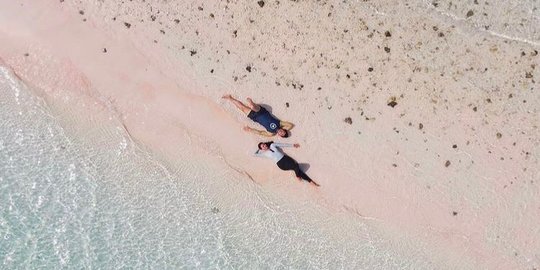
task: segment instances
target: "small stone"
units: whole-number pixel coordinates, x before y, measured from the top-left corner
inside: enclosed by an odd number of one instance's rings
[[[352,122],[352,118],[350,117],[346,117],[344,120],[344,122],[350,124],[351,126]]]
[[[289,102],[286,102],[285,104],[288,109],[290,105]]]
[[[424,127],[422,123],[419,123],[419,128],[420,130],[424,128],[422,127]]]
[[[174,22],[177,24],[179,24],[180,20],[179,19],[175,19]]]
[[[458,212],[454,211],[453,212],[453,216],[457,216]]]
[[[373,70],[372,66],[371,68],[370,66],[368,69],[368,72],[372,72]]]
[[[261,8],[264,7],[265,3],[265,2],[261,0],[261,1],[256,2],[258,3],[258,4]]]
[[[385,52],[390,53],[390,48],[388,47],[384,47]]]
[[[446,166],[444,167],[449,167],[451,164],[452,163],[448,160],[447,160],[444,165]]]
[[[132,27],[131,26],[131,24],[126,22],[124,22],[124,25],[128,28]]]
[[[211,68],[210,73],[214,73],[214,69],[212,69]]]
[[[203,11],[204,10],[203,7],[199,6],[198,9],[199,11]]]
[[[533,78],[532,72],[526,72],[525,77],[526,78],[531,79],[529,78]]]
[[[395,100],[396,99],[392,99],[391,101],[387,103],[387,105],[393,108],[398,104]]]
[[[466,15],[467,19],[468,18],[474,15],[474,12],[471,10],[469,10]]]
[[[84,15],[84,11],[82,10],[80,10],[79,13],[80,15]]]
[[[252,67],[248,65],[246,68],[247,71],[250,72],[252,71]]]
[[[190,55],[192,56],[196,54],[198,52],[195,50],[190,50]]]
[[[475,107],[477,106],[473,107],[473,111],[476,112],[477,111],[477,107]]]
[[[212,213],[216,214],[220,212],[220,209],[216,207],[213,207],[211,210]]]
[[[25,53],[24,56],[27,57],[29,56],[29,53]]]
[[[496,135],[497,139],[498,139],[502,138],[502,134],[499,132],[497,132]]]
[[[451,147],[455,149],[457,148],[457,145],[455,144]]]
[[[386,37],[391,37],[391,33],[388,31],[386,31],[385,34]]]
[[[103,48],[103,53],[107,53],[107,49],[105,48]]]

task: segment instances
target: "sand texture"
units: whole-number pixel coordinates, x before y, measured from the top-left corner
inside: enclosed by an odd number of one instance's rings
[[[349,211],[385,230],[389,237],[404,234],[414,237],[450,259],[471,261],[477,269],[540,269],[540,130],[540,70],[540,3],[532,0],[497,3],[478,1],[323,1],[284,0],[278,1],[31,1],[0,0],[0,58],[23,79],[38,87],[47,98],[115,113],[134,140],[172,159],[183,144],[195,144],[205,155],[218,156],[232,168],[266,188],[286,193],[298,191],[300,184],[269,161],[251,157],[258,141],[267,140],[242,131],[244,125],[256,126],[230,104],[219,98],[227,92],[244,101],[247,96],[269,107],[275,116],[295,124],[291,138],[278,140],[301,143],[301,149],[287,150],[299,162],[309,164],[308,174],[322,185],[312,199],[340,211]]]

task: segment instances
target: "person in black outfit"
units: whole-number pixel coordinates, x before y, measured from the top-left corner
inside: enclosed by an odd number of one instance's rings
[[[262,157],[266,157],[271,159],[275,161],[278,167],[282,170],[293,170],[296,176],[300,180],[304,180],[316,186],[320,186],[314,181],[300,169],[299,164],[293,159],[289,156],[283,153],[279,147],[293,147],[297,148],[301,145],[297,144],[278,143],[270,142],[262,142],[258,144],[258,150],[255,152],[255,156]]]

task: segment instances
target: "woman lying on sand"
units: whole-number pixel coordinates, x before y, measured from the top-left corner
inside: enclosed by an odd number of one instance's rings
[[[297,148],[301,145],[297,144],[277,143],[271,142],[261,142],[257,145],[259,149],[255,152],[255,156],[260,157],[266,157],[271,159],[276,162],[278,167],[282,170],[293,170],[297,178],[301,181],[302,179],[316,186],[320,186],[315,182],[300,169],[298,163],[293,159],[287,155],[283,153],[279,147],[289,147],[293,146]]]

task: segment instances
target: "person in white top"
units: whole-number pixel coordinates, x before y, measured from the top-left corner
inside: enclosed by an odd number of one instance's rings
[[[287,155],[283,153],[279,147],[290,147],[292,146],[296,148],[301,146],[298,144],[279,143],[269,142],[260,142],[258,145],[258,149],[255,153],[255,156],[260,157],[264,157],[272,159],[277,165],[281,170],[293,170],[298,180],[304,180],[316,186],[321,186],[315,182],[301,170],[297,162],[293,159]]]

